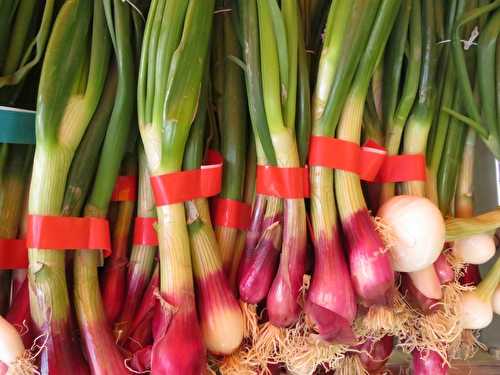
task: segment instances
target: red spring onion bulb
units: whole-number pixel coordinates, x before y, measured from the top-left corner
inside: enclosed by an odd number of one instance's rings
[[[495,314],[500,315],[500,283],[497,287],[493,296],[493,309],[495,313]]]
[[[445,240],[445,222],[438,208],[428,199],[416,196],[400,195],[392,198],[383,204],[378,213],[384,224],[389,226],[391,242],[391,254],[394,270],[400,272],[413,272],[422,270],[434,263],[441,253]]]
[[[491,300],[485,300],[474,290],[472,291],[468,291],[463,293],[461,301],[462,314],[461,321],[463,328],[468,329],[482,329],[488,326],[491,322],[493,318],[493,309]]]
[[[453,249],[453,254],[455,255],[467,263],[474,264],[481,264],[485,263],[495,255],[496,247],[494,241],[493,236],[489,234],[477,234],[454,242]]]
[[[10,367],[15,364],[17,360],[23,356],[25,349],[21,337],[16,328],[1,316],[0,317],[0,361]]]

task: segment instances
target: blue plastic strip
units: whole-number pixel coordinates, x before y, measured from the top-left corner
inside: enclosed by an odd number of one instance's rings
[[[35,144],[35,116],[36,112],[22,109],[0,106],[0,143],[31,144]]]

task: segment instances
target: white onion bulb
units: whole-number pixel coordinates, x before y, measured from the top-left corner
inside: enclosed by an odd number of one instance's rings
[[[1,316],[0,317],[0,361],[10,367],[12,365],[20,358],[21,358],[25,350],[21,337],[16,328]]]
[[[485,263],[492,258],[495,254],[496,249],[493,236],[488,234],[477,234],[454,242],[453,249],[453,254],[455,255],[467,263],[479,265]]]
[[[479,297],[475,291],[469,291],[462,294],[461,303],[462,312],[461,321],[463,328],[468,329],[482,329],[488,326],[491,322],[493,318],[493,310],[491,301],[485,301]]]
[[[413,272],[422,270],[434,263],[441,253],[445,240],[445,222],[438,208],[428,199],[416,196],[400,195],[392,198],[383,204],[378,213],[384,224],[389,226],[391,242],[391,254],[394,270],[400,272]]]

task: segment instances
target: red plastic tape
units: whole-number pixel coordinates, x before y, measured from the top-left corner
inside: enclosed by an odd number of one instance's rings
[[[425,159],[423,155],[404,155],[388,156],[385,149],[372,140],[368,140],[362,147],[355,143],[330,137],[318,136],[313,136],[311,139],[309,159],[309,164],[347,171],[358,174],[362,180],[373,182],[399,182],[415,180],[425,180]]]
[[[137,181],[136,176],[118,176],[113,192],[111,197],[112,201],[135,201],[137,198]]]
[[[25,239],[0,239],[0,269],[8,270],[11,269],[24,269],[28,268],[28,251]]]
[[[313,136],[311,139],[309,161],[310,165],[320,166],[352,172],[359,175],[361,179],[368,181],[374,181],[384,161],[386,155],[386,151],[373,141],[369,141],[361,148],[357,143],[352,142],[330,137],[318,136]]]
[[[151,182],[156,204],[158,206],[183,202],[199,198],[207,198],[219,194],[221,190],[223,160],[219,153],[209,149],[207,160],[207,164],[198,169],[171,173],[151,177]]]
[[[249,228],[251,219],[251,206],[243,202],[237,200],[220,198],[215,198],[212,202],[212,215],[214,219],[214,225],[224,227],[234,228],[242,230],[246,230]]]
[[[157,222],[157,218],[147,217],[136,217],[134,226],[133,245],[158,246],[158,240],[157,233],[153,225]]]
[[[405,154],[403,155],[398,155],[387,157],[377,177],[377,181],[382,182],[391,182],[414,181],[426,181],[426,163],[424,155],[420,154]]]
[[[299,199],[309,197],[309,172],[307,167],[303,168],[284,168],[269,166],[258,165],[256,173],[256,193],[264,195],[273,196],[285,199]]]
[[[109,228],[109,224],[106,219],[90,217],[70,217],[56,216],[28,215],[27,248],[64,250],[71,249],[104,250],[104,255],[108,257],[111,253],[111,245]]]

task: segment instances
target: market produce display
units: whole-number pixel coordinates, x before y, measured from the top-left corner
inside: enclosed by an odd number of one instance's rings
[[[480,141],[497,161],[500,155],[500,0],[0,0],[0,374],[137,374],[174,375],[327,374],[384,374],[388,360],[397,351],[405,353],[413,375],[447,374],[457,359],[467,360],[486,348],[479,335],[500,311],[500,259],[496,254],[495,232],[500,226],[500,207],[475,211],[475,155]],[[493,265],[481,275],[478,266],[489,262]]]

